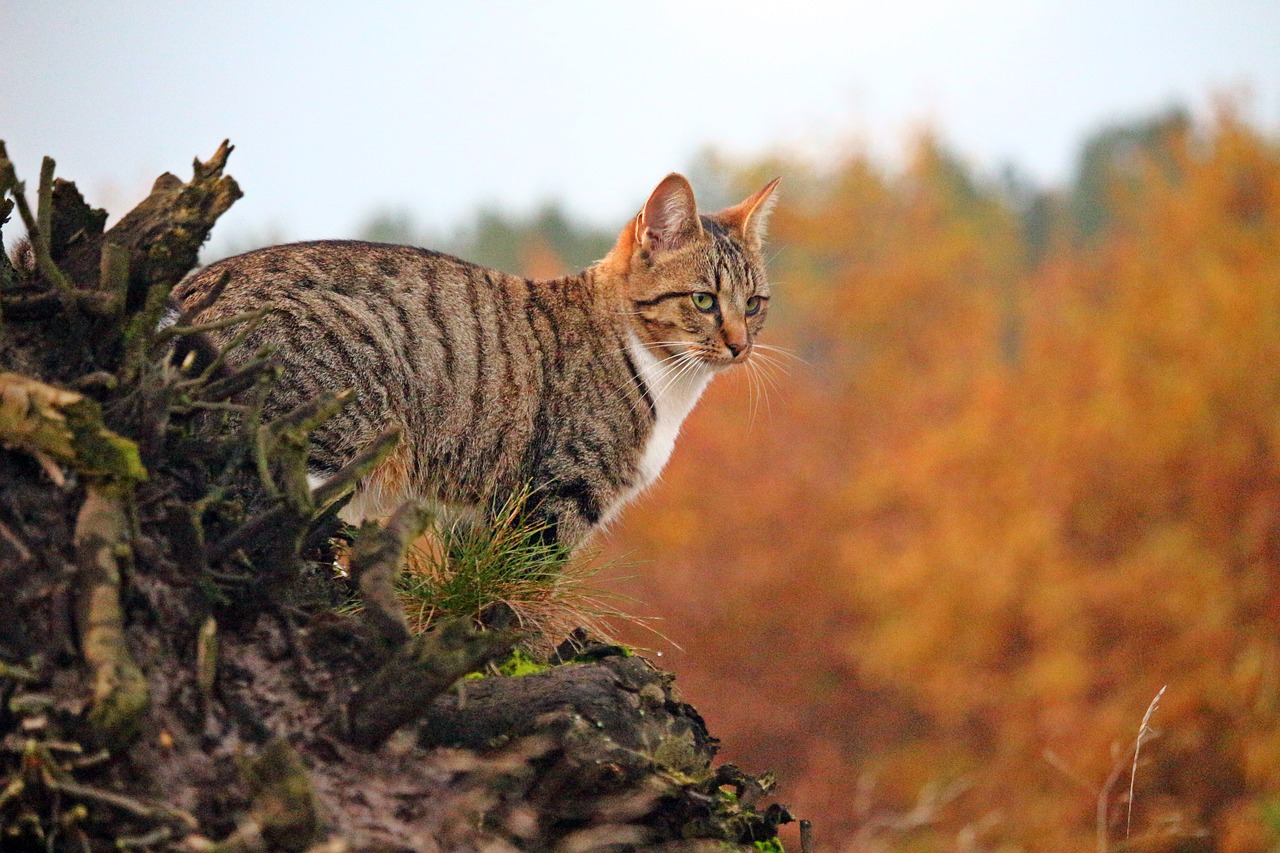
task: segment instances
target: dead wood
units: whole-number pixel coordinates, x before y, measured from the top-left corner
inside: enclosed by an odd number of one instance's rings
[[[352,742],[366,748],[373,748],[384,742],[398,729],[418,719],[429,710],[432,701],[465,675],[509,654],[517,638],[509,633],[480,633],[464,621],[454,620],[410,640],[358,690],[349,707],[349,737]]]
[[[350,554],[350,571],[359,588],[365,616],[373,630],[390,646],[399,646],[409,641],[411,631],[396,590],[396,582],[409,544],[422,533],[431,519],[431,513],[417,501],[407,501],[382,525],[367,521],[360,529]]]
[[[541,672],[514,678],[483,678],[464,681],[454,690],[434,703],[419,725],[419,742],[427,746],[451,746],[478,749],[537,731],[546,715],[567,714],[580,717],[621,747],[645,754],[651,761],[690,774],[705,772],[715,754],[715,742],[707,733],[700,715],[673,695],[669,676],[648,664],[643,658],[617,655],[596,662],[556,666]]]
[[[134,737],[149,699],[145,677],[132,657],[125,639],[125,617],[120,603],[121,565],[129,553],[129,527],[125,504],[127,493],[120,484],[93,483],[88,487],[85,501],[77,518],[74,537],[78,578],[76,600],[76,619],[84,658],[92,673],[92,705],[87,719],[102,744],[112,748],[123,746]]]

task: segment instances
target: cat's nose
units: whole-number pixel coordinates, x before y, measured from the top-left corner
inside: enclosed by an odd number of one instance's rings
[[[721,333],[724,344],[731,354],[731,359],[736,360],[750,348],[750,341],[744,324],[734,322],[727,320],[723,325]]]

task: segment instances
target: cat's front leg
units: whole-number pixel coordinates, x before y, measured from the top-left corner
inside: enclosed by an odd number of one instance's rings
[[[568,550],[574,549],[584,541],[599,524],[603,516],[603,505],[597,492],[584,479],[572,479],[551,484],[545,488],[545,494],[534,502],[529,512],[538,539],[545,544],[557,544]]]

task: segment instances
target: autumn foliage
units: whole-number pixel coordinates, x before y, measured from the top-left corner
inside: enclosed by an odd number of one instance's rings
[[[688,424],[664,481],[611,534],[611,549],[645,561],[620,588],[644,601],[634,609],[663,616],[662,630],[686,650],[666,652],[689,699],[703,709],[731,760],[781,769],[782,796],[815,822],[822,847],[832,850],[1270,850],[1280,828],[1280,173],[1280,142],[1225,109],[1208,123],[1168,120],[1093,154],[1091,193],[1029,194],[977,178],[930,137],[920,138],[906,166],[891,170],[856,152],[830,171],[778,162],[740,176],[744,187],[781,172],[787,190],[770,227],[776,306],[764,341],[789,348],[803,362],[772,353],[775,388],[755,407],[746,376],[719,380]],[[1128,815],[1133,749],[1145,711],[1165,684],[1133,777],[1132,816]]]

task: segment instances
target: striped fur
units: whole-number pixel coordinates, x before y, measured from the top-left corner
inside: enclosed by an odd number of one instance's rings
[[[357,399],[316,432],[310,465],[317,481],[336,470],[389,425],[403,429],[401,447],[364,484],[343,515],[349,520],[386,515],[406,496],[429,497],[448,507],[483,511],[519,489],[533,487],[537,514],[557,541],[573,546],[655,479],[669,455],[681,422],[714,372],[746,359],[767,312],[768,292],[759,241],[775,181],[744,203],[712,216],[699,216],[687,181],[675,174],[663,181],[605,259],[577,275],[535,282],[473,265],[446,255],[414,247],[343,241],[300,243],[267,248],[213,263],[174,291],[179,309],[202,309],[183,321],[201,323],[270,305],[273,310],[229,360],[245,360],[263,346],[272,346],[285,372],[267,400],[268,414],[284,412],[326,391],[352,388]],[[229,273],[224,290],[210,305],[206,295]],[[711,294],[713,310],[696,305],[693,293]],[[235,331],[214,333],[222,345]]]

